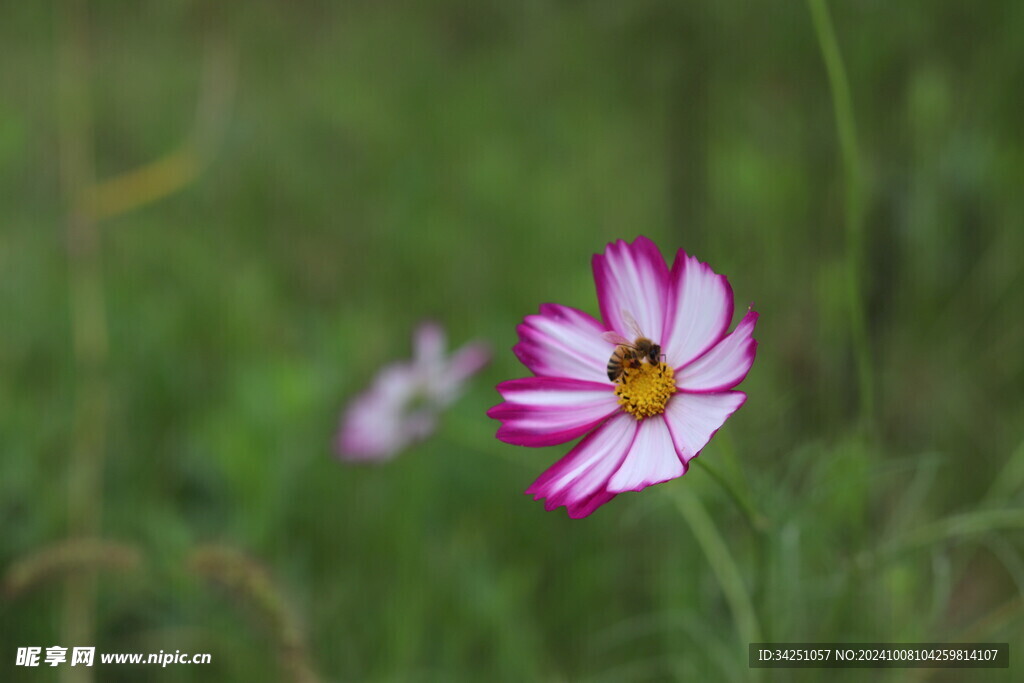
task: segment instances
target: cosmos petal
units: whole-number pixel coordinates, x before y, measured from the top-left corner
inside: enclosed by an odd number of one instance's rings
[[[445,353],[446,335],[443,327],[430,321],[419,324],[413,335],[413,360],[390,363],[380,367],[369,388],[353,397],[347,404],[334,440],[334,449],[339,459],[348,462],[382,462],[393,457],[406,448],[428,437],[435,431],[441,411],[459,396],[467,380],[482,368],[491,357],[487,345],[481,342],[468,343],[453,355]]]
[[[535,500],[546,499],[545,508],[550,511],[560,506],[566,506],[570,517],[578,518],[587,516],[598,507],[613,498],[615,494],[607,490],[608,480],[620,465],[637,432],[637,421],[627,414],[619,414],[609,419],[580,442],[564,457],[543,473],[525,492],[529,495],[533,495]]]
[[[431,396],[442,406],[446,406],[459,397],[467,380],[478,372],[490,361],[491,353],[489,346],[481,342],[467,343],[453,354],[439,366],[442,370],[429,383]]]
[[[454,380],[461,383],[482,369],[491,360],[491,351],[487,344],[477,342],[467,344],[454,353],[449,360],[448,365],[449,373]]]
[[[725,335],[733,315],[733,294],[727,278],[717,274],[707,265],[679,250],[671,271],[666,314],[666,327],[660,342],[668,363],[672,368],[678,368],[693,360],[709,349]]]
[[[753,363],[756,352],[757,342],[752,335],[758,316],[757,312],[750,310],[737,326],[735,330],[694,361],[676,371],[676,382],[679,389],[689,392],[718,392],[732,388],[744,379]]]
[[[517,357],[537,376],[559,377],[598,382],[607,380],[606,365],[615,347],[599,337],[607,328],[587,314],[574,308],[555,304],[542,304],[539,314],[526,316],[524,322],[517,327],[520,340],[513,350]]]
[[[612,493],[620,493],[626,491],[639,491],[648,486],[679,477],[685,473],[685,468],[676,453],[668,427],[663,419],[651,418],[641,421],[632,445],[619,467],[608,483],[607,490]]]
[[[352,462],[382,461],[389,460],[411,443],[429,433],[434,425],[434,417],[428,413],[405,415],[402,408],[415,391],[417,384],[417,375],[410,365],[405,363],[397,363],[384,367],[372,387],[352,401],[345,412],[335,443],[336,451],[340,459]]]
[[[602,422],[619,408],[611,383],[601,384],[568,379],[535,377],[505,381],[496,387],[506,401],[490,409],[487,416],[502,422],[496,437],[508,443],[526,446],[545,446],[563,443],[579,437]]]
[[[611,493],[604,489],[597,489],[593,493],[586,497],[566,504],[567,513],[570,518],[577,519],[585,518],[591,514],[597,509],[614,498],[617,494]]]
[[[415,330],[413,346],[414,358],[414,365],[421,366],[429,366],[438,364],[442,361],[446,344],[446,336],[444,330],[439,324],[432,322],[424,322]]]
[[[656,341],[662,339],[665,325],[665,304],[667,299],[669,274],[668,269],[656,245],[648,239],[640,236],[631,245],[621,240],[607,246],[605,252],[594,256],[592,262],[599,303],[603,319],[607,326],[630,340],[637,336],[623,313],[628,312],[635,319],[644,335]]]
[[[715,433],[724,423],[746,401],[746,394],[737,390],[719,393],[683,393],[675,395],[667,404],[664,416],[677,453],[683,463],[687,463],[701,451]]]

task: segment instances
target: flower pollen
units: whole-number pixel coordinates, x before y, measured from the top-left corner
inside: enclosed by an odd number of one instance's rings
[[[676,391],[673,369],[665,363],[654,365],[644,362],[623,372],[617,383],[615,393],[619,398],[618,402],[625,411],[633,415],[638,421],[664,412],[667,401]]]

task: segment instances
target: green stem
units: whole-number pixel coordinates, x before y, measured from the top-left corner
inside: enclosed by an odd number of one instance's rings
[[[858,149],[850,88],[831,18],[825,0],[807,0],[808,5],[821,51],[831,92],[843,166],[845,189],[844,227],[845,231],[847,276],[846,280],[852,342],[854,349],[858,377],[861,419],[869,428],[874,422],[874,389],[865,309],[860,281],[863,264],[864,240],[864,199],[862,169]]]
[[[728,494],[743,514],[746,521],[753,531],[763,534],[770,526],[769,520],[754,508],[753,505],[734,483],[722,475],[703,458],[698,457],[691,462],[695,463],[711,476]]]
[[[678,509],[693,532],[698,543],[701,547],[722,589],[723,593],[732,613],[741,641],[745,643],[761,642],[760,628],[755,611],[738,566],[708,512],[689,487],[673,486],[668,488]]]

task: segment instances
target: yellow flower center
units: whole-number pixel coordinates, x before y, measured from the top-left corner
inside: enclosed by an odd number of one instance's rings
[[[663,413],[668,400],[676,391],[673,369],[664,363],[654,365],[644,362],[637,367],[627,368],[619,378],[615,392],[619,398],[618,403],[638,420]]]

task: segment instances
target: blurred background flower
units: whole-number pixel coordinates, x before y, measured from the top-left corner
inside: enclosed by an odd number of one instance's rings
[[[490,351],[484,343],[476,342],[465,345],[449,356],[445,351],[445,333],[436,323],[425,323],[416,329],[413,342],[414,352],[412,361],[391,363],[380,369],[369,389],[350,400],[336,439],[338,457],[348,461],[379,461],[389,459],[411,444],[426,438],[435,430],[439,414],[464,392],[464,383],[484,367],[490,358]],[[367,349],[366,361],[374,358]]]

